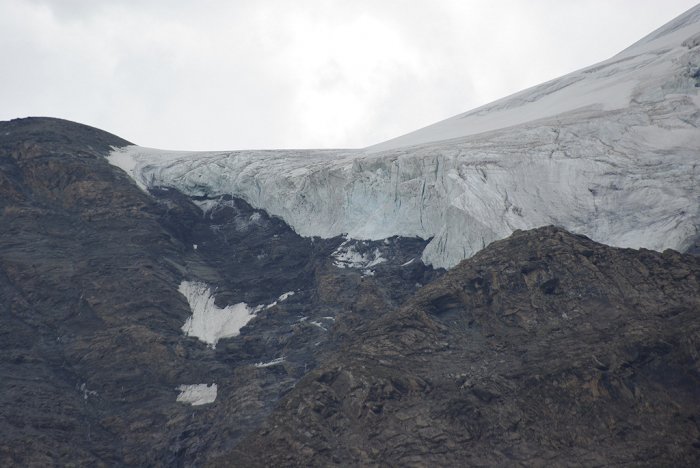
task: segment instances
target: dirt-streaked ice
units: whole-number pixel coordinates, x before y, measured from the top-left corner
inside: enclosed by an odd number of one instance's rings
[[[363,150],[317,150],[206,152],[169,152],[133,146],[114,150],[109,161],[123,168],[142,186],[170,186],[196,197],[216,198],[228,194],[243,198],[252,205],[287,221],[300,235],[328,237],[344,234],[357,239],[380,239],[396,235],[433,238],[423,253],[424,262],[448,268],[495,240],[508,236],[513,230],[555,224],[613,246],[684,250],[700,232],[700,103],[700,5],[609,60],[412,133]]]

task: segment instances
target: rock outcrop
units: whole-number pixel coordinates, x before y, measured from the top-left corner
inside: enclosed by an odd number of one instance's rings
[[[147,194],[104,158],[112,149],[129,143],[100,130],[56,119],[32,118],[0,123],[0,382],[0,464],[4,466],[89,465],[198,465],[235,447],[240,438],[256,428],[303,375],[314,368],[325,354],[336,347],[328,332],[338,315],[345,315],[349,322],[393,310],[421,285],[441,274],[418,261],[426,241],[394,238],[381,242],[352,244],[355,252],[380,252],[387,260],[367,269],[335,267],[333,254],[346,239],[308,239],[299,237],[286,224],[236,199],[223,197],[204,211],[176,190],[156,189]],[[181,329],[193,312],[179,289],[183,281],[200,281],[210,286],[220,307],[244,302],[259,310],[238,336],[220,340],[214,349]],[[188,389],[199,389],[207,394],[186,397]],[[208,402],[193,407],[187,401]]]
[[[519,233],[495,243],[422,289],[400,309],[348,331],[340,320],[335,328],[347,338],[344,345],[313,372],[303,378],[260,428],[229,455],[219,459],[219,465],[266,466],[410,466],[562,466],[577,465],[696,466],[700,461],[700,258],[669,251],[663,253],[610,248],[552,226]]]

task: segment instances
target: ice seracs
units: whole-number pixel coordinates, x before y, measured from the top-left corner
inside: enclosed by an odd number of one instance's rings
[[[168,186],[204,200],[229,195],[243,198],[255,207],[282,218],[301,235],[327,237],[345,234],[354,239],[382,239],[396,235],[432,238],[422,255],[423,262],[447,268],[515,230],[554,224],[606,244],[623,247],[685,250],[700,231],[700,132],[699,63],[700,5],[665,27],[608,60],[388,142],[362,150],[318,150],[206,152],[168,152],[133,146],[115,150],[110,158],[143,186]],[[350,251],[344,261],[355,261]]]

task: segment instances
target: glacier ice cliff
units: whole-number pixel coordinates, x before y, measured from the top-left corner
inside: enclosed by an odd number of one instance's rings
[[[685,250],[700,233],[700,97],[700,5],[667,26],[606,61],[387,142],[361,150],[283,150],[215,152],[172,152],[133,146],[114,149],[109,161],[125,169],[141,186],[169,186],[204,201],[230,194],[281,218],[302,235],[328,237],[344,234],[356,239],[379,239],[396,235],[432,238],[423,254],[423,262],[448,268],[515,230],[554,224],[612,246],[639,248]]]

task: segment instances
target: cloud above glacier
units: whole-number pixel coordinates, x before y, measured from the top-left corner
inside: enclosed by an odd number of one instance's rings
[[[0,79],[0,120],[29,115],[58,116],[104,128],[142,145],[178,149],[224,149],[312,147],[361,147],[383,141],[535,84],[607,58],[694,5],[692,0],[633,0],[573,2],[499,0],[382,1],[262,0],[204,0],[196,2],[180,0],[0,0],[0,51],[4,67]]]

